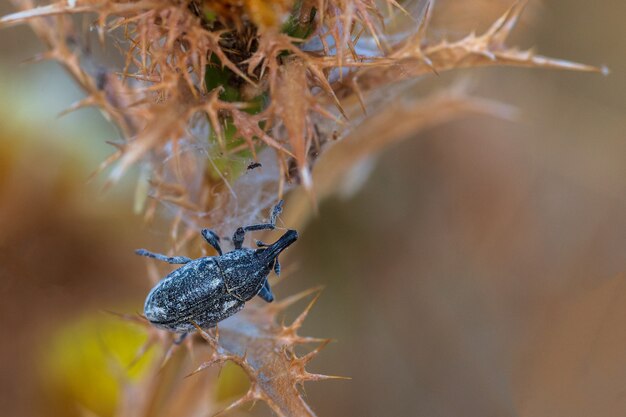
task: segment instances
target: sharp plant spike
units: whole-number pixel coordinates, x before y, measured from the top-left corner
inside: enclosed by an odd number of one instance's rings
[[[297,378],[301,381],[315,381],[330,380],[334,379],[339,380],[349,380],[353,379],[351,377],[341,376],[330,375],[320,374],[308,373],[308,372],[298,377],[300,378]]]
[[[505,42],[516,25],[520,16],[527,4],[527,0],[517,0],[490,28],[485,35],[490,41],[492,45],[501,47],[504,46]]]
[[[318,292],[299,316],[294,320],[290,326],[290,328],[297,330],[301,327],[304,321],[308,315],[310,311],[321,295],[321,292]]]
[[[197,374],[203,371],[208,368],[212,367],[213,365],[221,363],[221,362],[218,357],[217,359],[213,359],[209,361],[203,363],[199,366],[193,371],[185,376],[185,378],[188,378]]]
[[[248,402],[255,401],[257,399],[255,394],[251,388],[244,396],[240,398],[221,410],[215,413],[213,416],[214,417],[221,415]]]
[[[279,301],[272,305],[267,306],[272,310],[274,314],[285,310],[292,305],[312,294],[319,293],[323,290],[323,286],[318,286],[305,290],[293,295],[287,297],[280,301]]]

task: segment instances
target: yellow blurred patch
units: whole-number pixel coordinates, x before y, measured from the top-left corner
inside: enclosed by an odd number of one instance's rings
[[[221,17],[234,22],[239,22],[242,14],[242,9],[246,16],[259,28],[267,28],[276,27],[282,24],[287,12],[289,12],[294,4],[293,0],[212,0],[210,1],[205,1],[204,6]]]
[[[247,392],[250,385],[248,376],[246,374],[239,366],[231,362],[226,362],[220,372],[215,397],[218,402],[225,401],[233,397],[243,396]]]
[[[116,409],[122,383],[136,380],[143,375],[154,356],[152,350],[134,363],[138,350],[146,340],[147,336],[143,330],[136,326],[116,318],[99,315],[85,317],[59,329],[48,342],[44,343],[45,348],[40,353],[40,374],[44,390],[52,408],[59,412],[70,412],[81,408],[89,410],[103,417],[113,415]]]

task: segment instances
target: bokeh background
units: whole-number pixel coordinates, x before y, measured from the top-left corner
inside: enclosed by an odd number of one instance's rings
[[[517,123],[476,116],[430,130],[385,152],[366,186],[349,199],[335,199],[322,203],[319,216],[309,224],[288,260],[295,272],[275,290],[278,297],[321,284],[326,288],[304,327],[304,334],[337,339],[312,364],[313,371],[350,376],[352,380],[307,384],[306,397],[320,416],[626,416],[626,30],[623,25],[626,3],[548,0],[536,4],[513,41],[525,46],[536,45],[542,54],[610,67],[611,76],[507,68],[459,72],[477,94],[515,105],[521,113]],[[5,416],[42,416],[89,415],[88,408],[110,413],[117,386],[101,370],[111,368],[111,357],[128,364],[142,337],[103,311],[138,312],[149,286],[144,262],[132,254],[136,247],[162,248],[166,230],[158,221],[147,226],[133,211],[133,177],[104,193],[101,178],[90,181],[88,176],[113,149],[104,143],[119,135],[96,110],[86,110],[60,118],[56,115],[82,95],[55,63],[19,64],[43,49],[27,27],[2,30],[0,37],[0,321],[0,409]],[[461,11],[435,23],[451,32],[486,26],[499,12],[476,17]],[[452,77],[424,79],[425,90],[451,81]],[[269,416],[270,410],[258,405],[251,413]],[[12,9],[3,1],[0,15]]]

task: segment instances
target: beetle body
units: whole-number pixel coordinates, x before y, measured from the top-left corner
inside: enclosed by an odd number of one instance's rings
[[[245,303],[257,295],[269,303],[274,299],[267,279],[273,268],[279,274],[278,255],[298,238],[296,230],[288,230],[278,241],[268,246],[258,241],[259,249],[241,248],[245,231],[268,229],[273,229],[276,216],[280,213],[282,201],[274,209],[270,223],[239,228],[233,238],[235,249],[222,255],[218,235],[204,228],[202,235],[218,252],[220,256],[204,257],[193,260],[182,257],[171,258],[143,250],[136,251],[138,254],[162,260],[171,263],[180,263],[185,264],[173,271],[155,286],[147,296],[144,307],[144,315],[154,326],[176,332],[183,333],[195,330],[194,324],[204,328],[211,327],[242,309]]]

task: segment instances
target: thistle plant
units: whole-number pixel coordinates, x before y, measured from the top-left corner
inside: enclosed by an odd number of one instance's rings
[[[113,185],[133,166],[139,166],[134,207],[149,220],[160,210],[170,221],[169,239],[172,254],[196,254],[203,251],[197,230],[208,226],[224,236],[240,225],[256,222],[279,198],[286,198],[284,223],[291,228],[303,227],[321,200],[337,192],[351,192],[367,175],[373,159],[389,146],[424,129],[474,112],[511,118],[511,107],[452,88],[424,97],[414,94],[414,87],[446,72],[471,67],[510,66],[592,71],[604,69],[546,57],[508,46],[507,41],[527,3],[517,0],[506,10],[506,2],[469,2],[477,15],[502,7],[502,15],[483,32],[451,40],[430,29],[435,16],[453,12],[454,2],[373,0],[67,0],[36,6],[29,0],[13,1],[21,10],[0,19],[1,27],[27,23],[48,48],[35,59],[57,60],[86,92],[86,97],[69,108],[68,112],[94,105],[119,128],[120,136],[111,140],[115,152],[95,171]],[[140,317],[125,317],[146,327],[149,339],[137,357],[154,345],[162,346],[162,357],[154,359],[150,369],[139,382],[127,385],[116,415],[193,415],[218,411],[218,404],[207,400],[206,389],[215,381],[215,367],[229,361],[239,366],[251,381],[248,392],[227,409],[249,401],[263,401],[279,416],[315,415],[298,390],[304,382],[334,377],[309,373],[305,367],[329,341],[297,334],[315,299],[317,291],[307,291],[268,305],[253,304],[215,329],[198,329],[197,335],[178,346],[171,335],[152,328]],[[176,385],[186,374],[179,350],[206,356],[190,377],[195,383]],[[291,325],[280,322],[283,310],[305,296],[314,299]],[[298,357],[296,346],[314,344],[310,352]],[[118,61],[104,60],[103,50],[117,52]],[[160,277],[151,264],[153,282]]]

